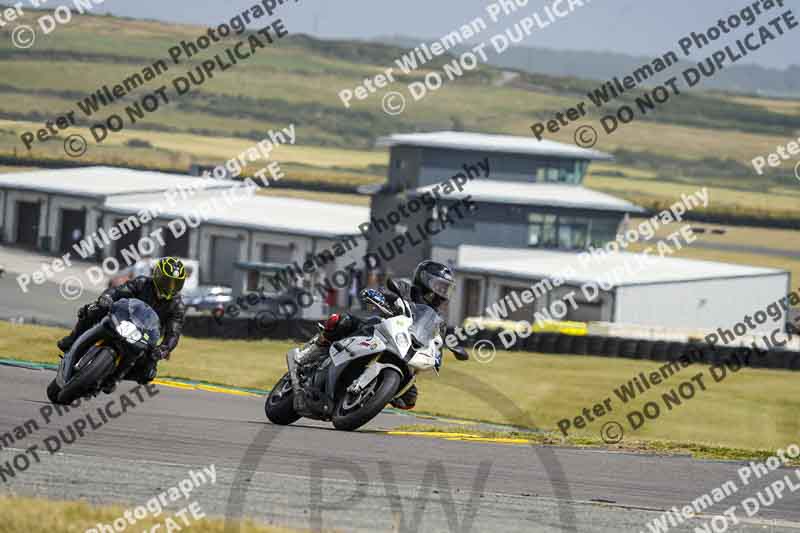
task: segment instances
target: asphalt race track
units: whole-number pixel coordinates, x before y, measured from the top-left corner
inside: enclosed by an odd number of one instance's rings
[[[141,399],[129,391],[136,385],[126,382],[114,396],[117,412],[123,402],[120,393],[132,399],[124,413],[103,423],[96,412],[114,398],[98,397],[63,415],[51,414],[49,424],[44,421],[45,388],[53,372],[0,366],[0,436],[33,419],[39,427],[0,451],[0,471],[28,448],[37,444],[40,459],[13,477],[0,475],[0,491],[59,499],[82,499],[97,503],[142,504],[188,476],[188,471],[216,467],[217,483],[201,486],[191,496],[208,515],[233,518],[244,515],[264,522],[303,529],[349,531],[650,531],[645,524],[673,505],[682,507],[729,480],[739,481],[736,471],[742,464],[642,455],[387,435],[384,430],[418,421],[410,416],[384,413],[365,430],[354,433],[334,432],[329,425],[303,421],[286,428],[271,425],[264,416],[262,398],[174,388],[159,385],[154,397],[138,389]],[[800,526],[800,491],[782,498],[750,520],[727,531],[796,531]],[[45,439],[89,414],[99,425],[52,455],[46,450]],[[757,492],[761,485],[754,482],[715,506],[703,520],[672,527],[668,531],[688,531]],[[794,471],[782,468],[761,480],[768,484]]]

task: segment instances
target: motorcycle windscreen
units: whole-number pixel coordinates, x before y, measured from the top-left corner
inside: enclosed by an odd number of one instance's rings
[[[422,304],[413,304],[412,309],[413,323],[409,330],[412,337],[420,344],[424,346],[430,343],[440,331],[441,317],[429,306]]]
[[[154,310],[148,305],[142,301],[137,299],[121,299],[114,303],[112,307],[112,313],[119,322],[126,321],[132,322],[143,334],[142,340],[152,347],[155,346],[160,338],[160,319]]]

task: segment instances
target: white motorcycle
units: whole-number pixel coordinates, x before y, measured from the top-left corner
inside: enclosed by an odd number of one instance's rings
[[[443,341],[441,334],[442,319],[432,307],[398,298],[395,310],[389,309],[385,301],[377,297],[366,300],[381,311],[383,318],[374,318],[366,321],[356,334],[331,345],[328,358],[296,368],[307,412],[300,414],[294,408],[294,393],[290,373],[286,373],[272,389],[266,400],[265,409],[267,418],[275,424],[288,425],[304,416],[320,420],[331,421],[336,429],[352,431],[364,425],[380,413],[393,399],[402,395],[414,384],[418,373],[432,370],[438,373],[441,366]],[[298,348],[293,348],[287,355],[287,363],[291,371]],[[467,353],[461,348],[450,348],[460,360],[468,359]],[[387,287],[399,295],[398,287],[390,280]]]

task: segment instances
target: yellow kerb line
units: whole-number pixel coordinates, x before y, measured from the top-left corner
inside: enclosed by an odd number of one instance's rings
[[[400,436],[412,436],[438,438],[446,440],[457,441],[482,442],[505,444],[530,444],[532,440],[520,438],[485,437],[478,435],[464,433],[450,432],[425,432],[403,431],[387,431],[387,435]]]
[[[199,385],[188,384],[165,379],[155,379],[154,384],[186,390],[201,390],[203,391],[240,396],[251,397],[260,397],[259,394],[216,386],[197,384]]]

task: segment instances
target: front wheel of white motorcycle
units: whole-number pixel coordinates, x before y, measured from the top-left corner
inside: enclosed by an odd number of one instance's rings
[[[340,430],[351,431],[357,429],[367,423],[380,413],[387,404],[392,400],[399,390],[402,379],[401,375],[395,370],[386,368],[366,387],[358,393],[344,392],[337,402],[332,421],[335,428]]]

